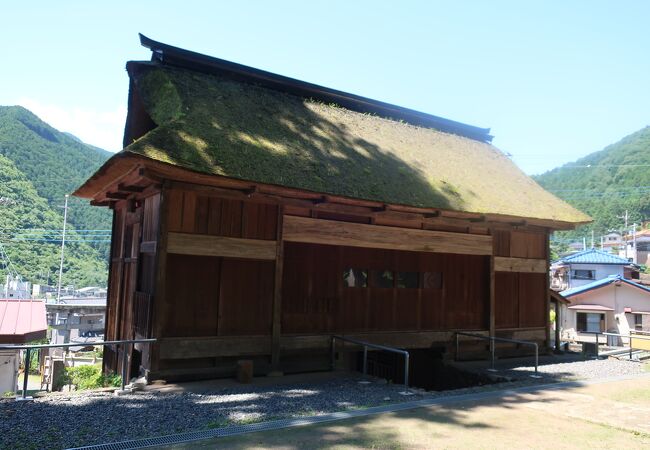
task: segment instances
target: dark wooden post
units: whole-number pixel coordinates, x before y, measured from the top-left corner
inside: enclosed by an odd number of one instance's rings
[[[494,336],[496,331],[495,326],[496,321],[495,319],[496,309],[495,286],[495,271],[494,248],[494,242],[493,245],[492,255],[490,256],[489,269],[490,280],[489,289],[490,289],[489,296],[489,332],[490,336]]]
[[[280,364],[280,349],[281,327],[282,301],[283,256],[284,247],[282,236],[284,210],[282,205],[278,205],[277,229],[276,238],[277,245],[276,250],[274,289],[272,317],[272,335],[271,358],[271,371],[269,375],[281,375]]]
[[[170,183],[166,180],[162,186],[160,196],[157,242],[156,245],[156,269],[154,292],[152,299],[153,304],[150,309],[151,313],[150,321],[151,325],[151,337],[158,339],[162,338],[162,331],[165,303],[165,293],[167,250],[169,197],[170,191]],[[150,371],[156,371],[159,369],[159,344],[150,344]]]
[[[550,292],[550,277],[549,273],[550,267],[550,245],[549,236],[550,230],[547,229],[545,235],[546,264],[545,279],[545,297],[546,301],[545,308],[546,339],[546,345],[547,351],[551,349],[550,340],[550,299],[551,301]],[[557,326],[557,313],[556,315],[556,328]]]

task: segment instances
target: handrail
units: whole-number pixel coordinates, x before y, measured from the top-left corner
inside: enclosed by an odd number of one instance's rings
[[[632,330],[631,328],[630,333],[633,334],[637,334],[643,336],[650,336],[650,331],[636,330]]]
[[[31,358],[31,351],[36,349],[51,348],[64,348],[84,346],[113,346],[117,351],[117,345],[124,344],[122,363],[121,390],[125,391],[125,381],[127,369],[128,358],[127,345],[139,343],[153,343],[158,339],[152,338],[147,339],[116,340],[110,341],[101,341],[85,343],[42,344],[20,345],[15,345],[11,344],[5,345],[0,345],[0,350],[26,350],[25,355],[24,374],[22,398],[16,400],[28,400],[27,393],[28,376]]]
[[[405,360],[404,363],[404,385],[408,386],[409,380],[409,366],[410,356],[408,351],[402,349],[376,344],[336,335],[332,335],[331,340],[331,366],[334,370],[336,348],[335,341],[338,340],[363,346],[363,374],[367,375],[367,349],[370,348],[396,353],[404,355]]]
[[[596,336],[596,357],[600,356],[598,347],[600,343],[599,338],[600,335],[609,336],[613,336],[625,338],[628,338],[629,353],[629,357],[631,360],[634,348],[632,346],[632,338],[642,340],[650,340],[650,336],[642,334],[634,335],[632,334],[634,330],[630,330],[630,332],[627,336],[619,333],[603,332],[584,331],[580,331],[577,333],[586,334],[592,334]]]
[[[494,341],[516,343],[516,344],[533,346],[535,350],[535,375],[531,375],[531,377],[539,377],[538,373],[539,357],[539,351],[538,344],[534,342],[491,336],[487,336],[475,333],[463,332],[455,332],[456,342],[456,353],[455,357],[457,361],[460,352],[459,339],[459,335],[461,335],[478,338],[490,341],[491,361],[491,371],[496,371],[495,366],[495,348]]]

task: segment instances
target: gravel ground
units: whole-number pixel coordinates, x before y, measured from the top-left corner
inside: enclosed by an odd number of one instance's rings
[[[0,401],[0,448],[23,449],[53,449],[120,441],[283,418],[305,416],[443,396],[503,389],[570,379],[587,379],[644,372],[639,363],[614,360],[581,360],[540,366],[541,379],[527,377],[533,371],[533,367],[510,367],[497,373],[513,378],[511,382],[441,392],[407,391],[403,386],[387,384],[381,380],[366,381],[353,377],[318,382],[266,387],[243,386],[203,393],[165,393],[150,391],[117,397],[108,392],[94,392],[51,395],[28,402]],[[504,362],[499,362],[500,368],[505,368]]]
[[[541,363],[538,368],[538,374],[546,382],[553,381],[585,380],[590,379],[629,375],[639,374],[644,372],[643,364],[638,362],[632,361],[613,359],[585,360],[579,359],[571,361],[552,363]],[[504,375],[518,379],[534,374],[534,366],[522,366],[516,367],[499,364],[505,369],[499,372],[500,375]]]

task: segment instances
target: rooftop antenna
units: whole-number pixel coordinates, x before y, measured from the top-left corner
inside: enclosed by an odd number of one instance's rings
[[[69,196],[67,193],[65,196],[64,212],[64,216],[62,234],[61,252],[60,259],[60,264],[58,282],[57,294],[57,298],[56,302],[60,303],[61,290],[62,276],[64,257],[65,239],[66,233],[67,213],[68,207],[68,200]]]

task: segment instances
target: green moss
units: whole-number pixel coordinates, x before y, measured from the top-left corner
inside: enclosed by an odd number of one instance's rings
[[[214,76],[160,66],[142,65],[132,72],[139,95],[158,127],[124,150],[199,172],[319,192],[396,204],[547,219],[570,222],[586,222],[589,218],[545,191],[516,167],[512,162],[493,146],[466,138],[349,110]]]

